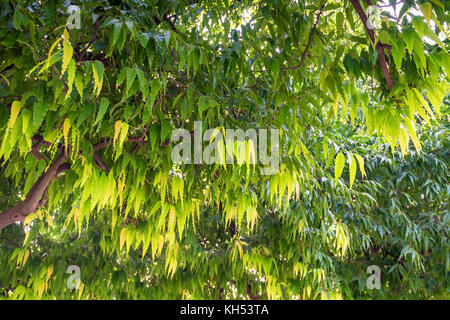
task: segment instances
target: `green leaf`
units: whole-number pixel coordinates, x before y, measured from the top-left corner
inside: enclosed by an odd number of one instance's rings
[[[36,101],[33,105],[33,127],[38,128],[42,123],[47,113],[47,111],[48,107],[46,102],[42,101]]]
[[[200,114],[209,107],[209,97],[207,96],[200,96],[198,102],[199,109],[198,110],[199,114]]]
[[[164,121],[162,122],[161,131],[161,141],[164,142],[171,128],[170,123],[166,121]]]
[[[400,41],[394,41],[392,47],[392,53],[395,65],[397,68],[397,69],[401,70],[402,68],[402,62],[406,55],[404,42]]]
[[[103,118],[105,114],[110,103],[108,98],[102,98],[100,104],[98,113],[96,119],[94,123],[94,125],[98,124]]]
[[[119,34],[120,36],[122,26],[122,22],[117,22],[119,23],[115,23],[114,26],[112,36],[110,39],[111,39],[111,48],[113,48],[117,43],[119,39]]]
[[[126,89],[127,95],[136,77],[136,71],[132,68],[128,68],[126,74],[127,81],[126,85]]]
[[[158,79],[154,78],[151,83],[151,90],[149,104],[153,107],[155,101],[158,94],[159,94],[160,88],[160,83]]]
[[[149,84],[145,76],[143,71],[139,69],[137,69],[137,73],[140,86],[140,89],[145,100],[148,97],[149,93]]]
[[[150,138],[151,148],[154,149],[158,137],[158,133],[159,129],[157,125],[156,124],[152,124],[149,129],[150,133]]]
[[[18,9],[14,10],[13,23],[15,29],[21,30],[20,26],[22,21],[22,15]]]
[[[402,33],[402,37],[410,54],[414,53],[413,52],[414,44],[416,37],[417,39],[416,33],[413,29],[409,28],[405,28]]]
[[[84,87],[82,75],[79,73],[77,73],[75,79],[75,85],[79,94],[82,99],[83,97],[83,91]]]

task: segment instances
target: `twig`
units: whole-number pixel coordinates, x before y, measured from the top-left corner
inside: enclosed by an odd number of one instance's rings
[[[322,13],[322,11],[327,1],[326,0],[320,8],[319,12],[316,17],[316,21],[310,34],[308,42],[304,51],[301,57],[301,61],[300,62],[297,66],[286,67],[280,68],[283,70],[288,70],[297,69],[301,68],[304,62],[308,51],[313,39],[315,31],[316,31],[319,20]]]

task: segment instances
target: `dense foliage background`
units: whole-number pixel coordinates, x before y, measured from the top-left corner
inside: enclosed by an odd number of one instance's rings
[[[42,1],[0,0],[0,212],[0,299],[356,299],[405,298],[440,299],[449,297],[449,165],[450,1],[306,1],[263,0],[259,1],[146,1],[134,0]],[[193,122],[203,120],[203,128],[280,129],[280,169],[276,175],[260,175],[259,164],[175,165],[171,159],[171,132],[179,127],[193,131]],[[368,4],[382,5],[381,24],[372,30],[367,23]],[[381,268],[381,289],[367,288],[368,265]],[[80,6],[80,30],[66,27],[69,4]],[[81,286],[71,290],[68,266],[80,267]]]

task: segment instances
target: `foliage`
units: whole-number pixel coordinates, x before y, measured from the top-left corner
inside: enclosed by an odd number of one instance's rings
[[[449,245],[448,176],[448,90],[450,86],[449,1],[403,1],[394,15],[385,10],[380,30],[367,28],[367,1],[292,1],[274,0],[252,1],[74,1],[81,9],[81,30],[65,28],[67,7],[62,1],[0,1],[0,135],[1,178],[0,251],[0,296],[17,299],[92,298],[140,299],[153,298],[288,298],[448,298]],[[280,169],[276,175],[262,175],[256,165],[175,165],[171,159],[171,131],[183,127],[193,132],[195,120],[203,120],[203,128],[276,128],[280,130]],[[382,290],[366,289],[366,267],[374,264],[382,268]],[[77,290],[67,289],[68,265],[80,265],[82,286]]]

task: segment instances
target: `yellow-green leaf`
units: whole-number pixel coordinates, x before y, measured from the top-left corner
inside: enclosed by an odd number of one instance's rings
[[[122,249],[124,244],[127,237],[127,233],[128,233],[126,228],[123,228],[120,233],[120,237],[119,239],[120,245],[120,249]]]
[[[75,61],[72,59],[70,59],[68,67],[68,89],[65,98],[67,99],[70,95],[72,91],[73,87],[73,83],[75,78],[75,72],[76,68]]]
[[[67,40],[63,42],[63,58],[62,65],[61,76],[63,75],[69,64],[69,62],[72,57],[73,53],[73,49],[69,42]]]
[[[431,18],[432,10],[432,6],[430,2],[426,2],[420,5],[420,9],[422,12],[424,16],[427,21],[428,24]]]
[[[363,177],[367,176],[366,175],[365,169],[364,166],[364,158],[361,156],[357,154],[353,155],[355,156],[359,164],[360,171]]]
[[[10,118],[8,124],[8,128],[12,128],[13,127],[20,112],[22,108],[22,104],[18,101],[14,101],[11,106],[11,113]]]
[[[421,148],[421,145],[419,141],[413,125],[413,121],[410,119],[405,119],[405,125],[409,133],[415,147],[418,152],[420,152]]]
[[[414,88],[412,89],[423,106],[429,114],[433,117],[434,117],[434,113],[433,112],[426,101],[425,100],[420,93],[416,88]]]
[[[442,8],[443,10],[444,8],[444,7],[443,3],[439,0],[431,0],[431,2],[432,2],[436,5]]]
[[[47,64],[46,68],[48,68],[50,66],[50,62],[52,54],[52,53],[54,49],[62,39],[63,38],[58,38],[51,46],[49,50],[48,58],[47,59]]]
[[[351,189],[354,182],[356,175],[356,171],[357,167],[355,159],[354,159],[353,156],[349,157],[350,165],[350,187]]]
[[[407,150],[409,141],[409,137],[408,132],[405,128],[402,128],[400,131],[399,138],[399,142],[402,155],[402,159],[407,152]]]
[[[342,174],[345,163],[345,159],[344,155],[341,152],[336,156],[335,161],[335,178],[336,180],[339,179]]]
[[[115,131],[114,135],[113,144],[115,145],[116,142],[119,136],[121,130],[121,126],[122,122],[119,120],[115,122]]]
[[[68,143],[69,145],[68,136],[71,125],[70,119],[68,118],[66,118],[64,122],[63,128],[63,132],[65,145],[65,151],[67,155]]]

